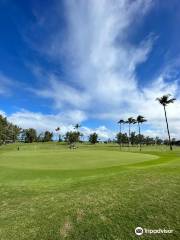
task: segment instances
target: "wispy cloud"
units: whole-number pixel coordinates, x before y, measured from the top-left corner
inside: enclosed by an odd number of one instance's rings
[[[10,92],[10,88],[11,88],[13,84],[13,80],[5,75],[1,72],[0,73],[0,95],[9,95],[11,91]]]
[[[121,109],[125,104],[129,104],[129,97],[134,98],[138,94],[137,81],[135,71],[137,65],[145,61],[152,47],[154,39],[152,35],[148,36],[136,45],[131,44],[128,40],[129,31],[137,24],[137,19],[142,20],[144,16],[150,8],[152,4],[151,0],[145,1],[141,0],[133,1],[97,1],[92,0],[85,3],[84,1],[71,1],[71,3],[66,3],[66,17],[67,29],[62,31],[66,34],[61,39],[61,28],[56,31],[51,38],[47,38],[46,43],[49,47],[45,49],[44,53],[49,55],[52,59],[61,60],[63,54],[66,55],[67,65],[65,67],[68,72],[68,78],[64,79],[62,76],[49,74],[47,78],[48,80],[48,87],[34,91],[39,95],[43,97],[47,97],[53,99],[56,107],[64,110],[67,106],[74,107],[87,112],[92,115],[98,112],[104,113],[112,110],[116,111]],[[61,14],[59,9],[58,14]]]
[[[77,117],[76,121],[80,122],[88,118],[103,119],[107,119],[117,121],[118,117],[126,118],[131,115],[134,116],[138,114],[144,115],[150,123],[152,131],[159,131],[163,126],[163,114],[161,106],[155,100],[155,98],[169,92],[175,96],[179,96],[179,82],[178,75],[174,74],[172,64],[167,64],[158,76],[149,83],[141,82],[137,77],[136,72],[137,66],[145,62],[153,48],[156,37],[151,33],[139,42],[135,44],[131,39],[131,33],[137,29],[139,24],[154,6],[154,1],[148,0],[138,0],[134,1],[128,0],[98,0],[78,1],[73,0],[64,2],[64,10],[66,14],[64,18],[65,27],[59,26],[58,21],[62,16],[62,10],[58,4],[51,9],[49,13],[44,15],[36,13],[36,18],[39,23],[38,28],[48,28],[47,34],[39,44],[36,42],[41,53],[60,68],[63,66],[64,74],[56,73],[36,67],[35,71],[36,77],[39,73],[44,80],[44,86],[39,89],[33,89],[33,92],[40,97],[52,99],[54,108],[58,109],[60,115],[54,116],[41,115],[45,123],[45,127],[49,122],[45,120],[51,118],[54,123],[53,127],[62,120],[60,116],[64,115],[68,116],[69,112],[73,113],[74,117]],[[177,124],[180,119],[180,103],[178,99],[176,103],[168,107],[168,115],[172,124],[173,135],[177,134],[178,126]],[[20,117],[16,114],[15,118],[11,117],[20,121]],[[74,121],[72,117],[66,118],[66,120]],[[51,13],[51,22],[47,22]],[[173,76],[173,81],[167,81]],[[18,113],[22,118],[22,113]],[[52,29],[50,33],[48,29]]]

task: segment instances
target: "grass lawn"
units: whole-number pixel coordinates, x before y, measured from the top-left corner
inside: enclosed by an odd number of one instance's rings
[[[17,151],[17,144],[0,147],[0,240],[57,240],[61,239],[82,240],[105,240],[157,239],[180,239],[180,161],[180,148],[175,148],[173,152],[169,152],[167,148],[159,147],[145,148],[140,154],[136,148],[131,148],[129,152],[125,148],[121,152],[118,146],[114,145],[99,144],[95,146],[87,145],[80,145],[78,149],[71,150],[65,145],[54,143],[40,144],[20,144],[20,151]],[[150,229],[170,229],[174,230],[172,234],[144,234],[140,237],[135,235],[134,230],[138,226]]]

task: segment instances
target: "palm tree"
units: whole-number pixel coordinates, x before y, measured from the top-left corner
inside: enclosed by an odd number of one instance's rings
[[[76,128],[77,132],[80,127],[81,127],[80,124],[76,124],[74,127],[75,130]]]
[[[57,127],[55,130],[57,133],[60,131],[60,127]],[[57,142],[59,139],[59,134],[58,134],[57,138]]]
[[[164,110],[165,117],[167,129],[169,141],[170,150],[172,150],[171,138],[170,135],[169,127],[167,118],[166,107],[168,104],[172,103],[177,99],[175,98],[170,98],[171,95],[169,94],[165,95],[161,96],[163,97],[157,98],[155,99],[163,106]]]
[[[120,146],[122,146],[121,133],[121,125],[125,123],[126,122],[122,119],[121,118],[118,122],[118,123],[120,126]]]
[[[80,124],[76,124],[74,127],[75,130],[77,130],[77,133],[76,131],[78,142],[80,139],[81,132],[80,134],[79,129],[81,126]]]
[[[131,124],[135,124],[136,122],[136,121],[133,117],[129,117],[127,121],[124,123],[128,123],[129,125],[129,147],[131,144],[130,138],[131,136],[131,129],[130,131]]]
[[[139,135],[139,142],[140,152],[141,150],[141,141],[140,137],[141,133],[140,124],[142,124],[142,123],[147,121],[143,116],[139,115],[140,116],[137,116],[136,122],[138,123]]]

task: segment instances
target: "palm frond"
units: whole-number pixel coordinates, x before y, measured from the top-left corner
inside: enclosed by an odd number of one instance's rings
[[[144,117],[144,116],[139,115],[136,120],[138,123],[142,123],[147,121]]]
[[[135,124],[136,120],[132,117],[129,117],[127,121],[125,122],[131,124]]]
[[[118,124],[121,124],[126,122],[122,119],[121,118],[118,122]]]
[[[160,104],[164,106],[166,106],[170,103],[172,103],[177,99],[173,98],[169,99],[169,98],[171,95],[172,94],[168,94],[164,95],[162,97],[158,98],[156,98],[157,102],[158,100]]]
[[[171,98],[173,99],[169,99],[167,102],[167,104],[172,103],[177,99],[175,98]]]

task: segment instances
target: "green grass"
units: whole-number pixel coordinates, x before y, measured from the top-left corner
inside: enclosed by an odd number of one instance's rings
[[[77,150],[69,150],[66,145],[54,143],[46,144],[38,144],[20,144],[20,151],[17,151],[17,145],[10,145],[0,148],[0,240],[56,240],[60,239],[83,240],[108,240],[155,239],[180,239],[179,225],[180,219],[180,189],[179,185],[180,175],[179,165],[180,161],[180,149],[176,148],[170,153],[166,147],[152,147],[146,148],[140,153],[135,148],[120,150],[118,146],[114,145],[99,144],[95,146],[81,144]],[[162,234],[135,236],[134,229],[138,226],[151,229],[174,229],[173,234]]]

